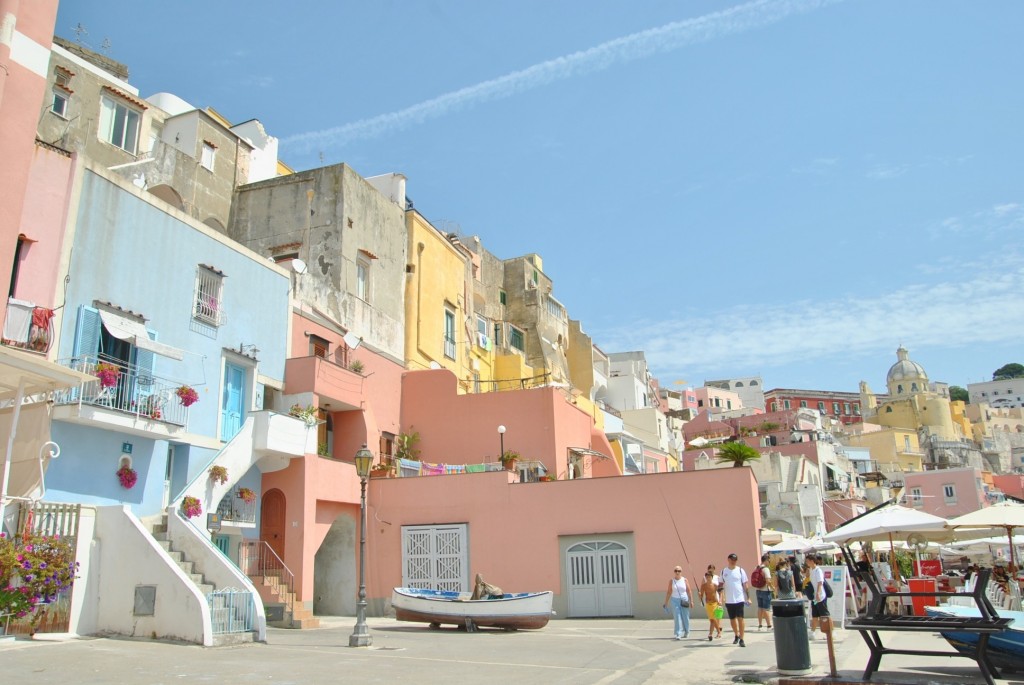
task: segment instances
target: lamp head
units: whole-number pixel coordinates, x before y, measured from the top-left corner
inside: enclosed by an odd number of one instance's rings
[[[506,427],[503,425],[499,425],[497,429],[499,434],[504,434],[506,431]]]
[[[354,457],[354,462],[357,473],[360,478],[364,479],[368,477],[374,454],[368,449],[366,444],[363,444],[361,449],[357,451]]]

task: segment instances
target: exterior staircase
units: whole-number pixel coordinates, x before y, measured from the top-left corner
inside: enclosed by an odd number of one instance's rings
[[[152,524],[152,536],[171,558],[192,581],[201,593],[208,599],[214,638],[214,646],[220,646],[254,641],[256,630],[244,630],[252,621],[252,612],[249,606],[250,592],[237,593],[228,588],[220,590],[207,581],[201,570],[197,569],[194,561],[189,560],[183,551],[175,550],[170,539],[167,526],[167,517],[165,513],[158,523]]]
[[[256,587],[265,607],[268,625],[282,628],[303,629],[319,628],[320,623],[309,608],[297,600],[297,596],[294,590],[294,576],[265,540],[247,540],[242,543],[239,554],[240,568]]]

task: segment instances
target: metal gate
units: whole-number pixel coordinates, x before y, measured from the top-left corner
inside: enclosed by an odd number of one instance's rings
[[[467,524],[454,524],[435,526],[403,526],[403,586],[463,592],[470,589],[467,530]]]
[[[575,544],[567,550],[566,566],[568,575],[569,617],[603,617],[632,615],[630,585],[628,575],[628,551],[624,544],[610,541],[593,541]]]

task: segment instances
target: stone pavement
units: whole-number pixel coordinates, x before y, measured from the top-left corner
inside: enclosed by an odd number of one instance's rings
[[[726,631],[721,639],[707,642],[707,620],[693,620],[688,640],[671,640],[671,620],[594,619],[554,620],[541,631],[508,632],[484,629],[472,634],[447,627],[435,631],[421,624],[401,623],[385,618],[368,619],[374,646],[354,649],[347,646],[354,618],[322,618],[322,628],[305,631],[269,629],[267,643],[209,649],[191,645],[142,639],[46,637],[0,642],[0,682],[65,685],[109,685],[116,683],[167,685],[174,683],[267,683],[277,685],[332,683],[375,683],[414,682],[418,684],[507,683],[558,683],[588,685],[657,683],[778,683],[773,633],[748,629],[745,649],[732,645],[732,634]],[[964,685],[981,682],[975,662],[960,658],[888,656],[870,683],[937,683],[943,685]],[[843,682],[860,682],[868,651],[856,632],[836,630],[838,672]],[[820,638],[811,643],[812,674],[800,682],[821,681],[828,671],[826,643]],[[902,634],[892,644],[944,650],[948,645],[935,634]],[[1015,673],[1009,682],[1024,683]]]

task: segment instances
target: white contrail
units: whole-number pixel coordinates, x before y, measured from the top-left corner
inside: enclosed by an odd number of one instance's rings
[[[401,130],[478,102],[507,97],[560,80],[606,69],[612,66],[771,24],[794,14],[806,12],[842,0],[755,0],[725,10],[631,34],[588,49],[553,59],[486,81],[454,91],[397,111],[322,130],[292,135],[282,139],[282,144],[294,151],[303,152],[343,145],[356,140],[372,138],[391,131]]]

